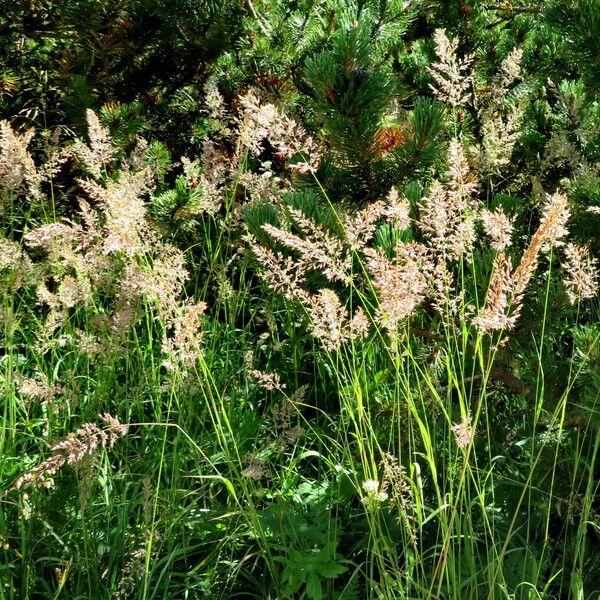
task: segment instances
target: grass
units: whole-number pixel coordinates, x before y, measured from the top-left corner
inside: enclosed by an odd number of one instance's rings
[[[313,333],[311,307],[276,294],[256,274],[262,270],[231,227],[237,188],[235,181],[220,220],[204,215],[203,238],[188,247],[189,285],[179,287],[160,271],[178,293],[162,300],[140,293],[132,326],[121,332],[110,326],[128,267],[155,274],[164,239],[132,256],[117,253],[111,266],[114,277],[109,283],[92,278],[92,300],[69,304],[65,319],[53,330],[47,329],[48,307],[41,306],[29,281],[17,282],[29,272],[26,264],[2,270],[4,344],[0,359],[3,394],[0,451],[0,598],[175,598],[442,599],[591,598],[600,595],[599,545],[597,397],[584,389],[596,380],[599,332],[592,320],[576,317],[561,324],[553,312],[560,289],[551,256],[535,284],[541,299],[530,296],[522,319],[538,315],[520,337],[504,330],[487,335],[471,325],[472,314],[484,306],[488,282],[481,247],[455,263],[457,287],[438,311],[422,305],[391,334],[378,318],[381,295],[364,256],[354,254],[354,279],[349,289],[335,288],[352,306],[363,306],[372,325],[369,334],[329,349]],[[103,445],[52,475],[54,486],[15,490],[15,480],[53,454],[51,446],[106,411],[130,427],[112,449]],[[164,339],[174,339],[174,323],[185,316],[183,299],[205,300],[211,308],[190,334],[197,354],[191,362],[166,354]],[[54,293],[78,264],[65,252],[60,260],[32,251],[34,262],[53,277]],[[251,372],[277,373],[285,387],[264,390]],[[321,189],[320,205],[342,233],[343,218]],[[35,378],[39,391],[24,393],[23,381]],[[313,274],[306,287],[322,285],[322,275]],[[39,226],[49,221],[45,217],[27,216]],[[98,218],[109,226],[111,215],[98,211]],[[11,232],[22,245],[23,229]],[[559,334],[562,326],[576,334]]]

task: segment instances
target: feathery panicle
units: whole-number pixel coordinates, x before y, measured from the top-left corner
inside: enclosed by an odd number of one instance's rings
[[[20,245],[13,241],[6,238],[0,238],[0,271],[7,270],[15,270],[22,267],[23,262],[30,262]]]
[[[266,461],[258,457],[251,455],[247,455],[245,458],[246,465],[241,473],[243,477],[252,480],[257,481],[270,475],[270,469]]]
[[[99,416],[104,424],[103,429],[93,423],[86,423],[75,432],[70,434],[62,441],[50,446],[51,456],[33,469],[21,475],[14,483],[13,489],[18,490],[37,487],[50,487],[54,485],[53,477],[64,465],[77,463],[87,456],[93,456],[102,448],[107,447],[112,450],[118,438],[125,436],[129,426],[121,424],[117,418],[106,413]]]
[[[383,251],[368,248],[364,251],[367,259],[367,267],[372,277],[372,283],[377,293],[378,305],[376,316],[377,322],[388,331],[392,338],[397,338],[399,325],[407,319],[425,299],[429,290],[429,281],[428,272],[431,268],[430,255],[427,249],[422,245],[417,243],[405,244],[400,243],[396,247],[396,256],[393,260],[388,258]]]
[[[499,207],[493,212],[489,211],[485,209],[481,210],[479,216],[486,234],[491,239],[491,247],[500,253],[510,246],[514,219],[505,214]]]
[[[216,214],[223,202],[225,195],[225,188],[232,174],[232,170],[233,164],[224,149],[210,140],[206,140],[203,145],[201,160],[202,160],[202,173],[199,184],[202,191],[202,199],[201,206],[202,210],[212,215]]]
[[[21,134],[12,128],[8,121],[0,121],[0,211],[4,209],[3,204],[12,198],[23,195],[36,198],[40,196],[40,186],[44,179],[43,175],[39,172],[28,149],[29,144],[34,134],[33,128]]]
[[[570,215],[567,200],[563,194],[556,192],[547,200],[540,223],[523,255],[519,264],[511,273],[511,263],[502,250],[496,258],[484,309],[473,321],[480,330],[487,333],[504,329],[511,329],[519,318],[526,289],[534,275],[538,265],[540,254],[554,247],[562,244],[562,239],[568,232],[565,227]]]
[[[142,297],[158,308],[161,313],[168,317],[183,289],[184,282],[188,279],[188,273],[185,267],[185,259],[183,253],[176,247],[167,244],[163,244],[156,247],[152,257],[147,256],[145,261],[130,261],[125,268],[125,276],[122,285],[122,289],[133,302]]]
[[[461,317],[461,309],[464,305],[465,293],[464,289],[457,289],[454,270],[450,268],[444,257],[437,255],[435,259],[433,266],[424,271],[429,279],[431,302],[432,306],[444,320],[445,323],[449,325],[451,321]]]
[[[411,225],[410,210],[410,202],[404,197],[401,198],[396,188],[392,187],[386,199],[386,204],[384,213],[385,219],[399,229],[406,229]]]
[[[292,208],[287,208],[295,223],[304,235],[303,237],[293,234],[288,230],[281,229],[270,224],[263,225],[263,230],[287,248],[298,253],[297,263],[300,270],[306,272],[313,270],[318,270],[332,282],[338,281],[345,283],[350,283],[351,257],[338,238],[328,233],[324,227],[305,216],[302,211]]]
[[[146,534],[141,544],[133,552],[129,554],[121,572],[121,576],[114,596],[116,600],[120,600],[128,598],[133,595],[138,588],[140,582],[143,578],[146,570],[145,562],[148,551],[148,545],[151,538],[149,534]]]
[[[352,215],[347,215],[344,220],[344,229],[349,243],[352,250],[358,251],[364,249],[374,235],[378,222],[385,213],[386,205],[384,201],[377,201]]]
[[[239,142],[242,147],[246,148],[256,156],[262,154],[264,141],[268,140],[281,160],[288,161],[296,157],[301,157],[300,161],[289,163],[289,167],[303,174],[316,172],[320,159],[320,153],[316,143],[297,122],[283,114],[275,105],[268,103],[262,103],[255,90],[250,90],[243,96],[239,100],[243,109],[242,116],[239,122]]]
[[[488,289],[484,308],[473,320],[473,324],[484,333],[490,334],[494,331],[509,329],[513,326],[516,320],[515,316],[509,316],[511,296],[513,286],[512,277],[512,265],[510,259],[501,250],[494,260],[492,277]]]
[[[217,121],[224,121],[226,111],[224,98],[220,92],[216,83],[212,80],[208,80],[204,87],[204,100],[208,117]]]
[[[123,252],[132,256],[143,251],[152,232],[146,219],[147,209],[142,197],[151,189],[151,175],[149,169],[135,173],[128,171],[122,172],[118,182],[111,179],[103,186],[89,180],[80,181],[81,186],[102,210],[105,219],[106,235],[103,245],[105,253]]]
[[[478,167],[482,174],[488,175],[500,173],[502,168],[506,167],[511,161],[513,149],[521,134],[521,121],[524,111],[523,103],[513,106],[504,114],[494,109],[481,112],[482,125],[481,130],[483,140],[478,160]]]
[[[502,62],[498,70],[489,85],[489,94],[483,97],[484,110],[498,112],[506,101],[506,97],[509,93],[511,86],[522,76],[521,65],[523,54],[522,48],[514,48]]]
[[[523,56],[523,49],[515,47],[502,62],[498,73],[493,83],[493,90],[499,90],[503,96],[504,95],[509,86],[521,77],[521,64]]]
[[[472,418],[468,415],[461,417],[461,422],[453,424],[451,429],[454,433],[456,444],[459,449],[467,448],[472,442],[475,433],[472,424]]]
[[[476,97],[476,101],[481,127],[482,144],[475,153],[477,168],[481,175],[487,177],[497,174],[510,163],[514,147],[521,133],[521,122],[525,107],[523,102],[511,103],[508,107],[506,99],[510,91],[510,87],[521,75],[520,64],[522,57],[522,50],[517,48],[512,50],[502,63],[498,71],[489,86],[485,86]]]
[[[258,201],[262,203],[270,203],[275,206],[279,205],[282,193],[291,189],[290,183],[278,177],[274,177],[272,173],[268,171],[259,174],[248,171],[239,174],[238,181],[239,185],[243,187],[245,192],[246,198],[252,201]]]
[[[109,131],[102,126],[96,114],[89,108],[86,112],[86,118],[88,126],[88,134],[89,144],[85,144],[81,140],[77,140],[72,147],[71,151],[74,157],[84,165],[91,175],[97,179],[101,178],[103,168],[110,164],[117,151],[110,138]]]
[[[162,351],[165,358],[164,365],[171,368],[179,365],[185,368],[193,367],[200,354],[202,337],[201,329],[201,318],[206,311],[207,305],[203,302],[195,302],[191,299],[186,302],[174,302],[170,308],[165,320],[168,329],[163,336]]]
[[[587,246],[576,245],[572,243],[567,243],[563,250],[564,259],[562,263],[564,274],[564,282],[570,302],[574,304],[579,298],[584,299],[589,299],[594,297],[598,291],[598,260],[591,257]]]
[[[255,237],[247,233],[245,239],[262,269],[259,274],[261,278],[265,281],[274,292],[281,293],[287,300],[302,299],[307,299],[308,297],[302,286],[305,280],[304,275],[297,260],[289,256],[285,257],[281,252],[275,252],[261,245]]]
[[[448,162],[448,169],[450,177],[447,185],[448,193],[453,205],[457,209],[462,210],[472,206],[473,201],[472,197],[478,190],[479,184],[469,165],[461,144],[459,140],[454,137],[449,141]]]
[[[32,261],[19,244],[6,238],[0,237],[0,277],[4,285],[13,292],[17,291],[21,286],[29,283],[33,283],[37,281],[37,274],[34,268]]]
[[[434,36],[436,51],[439,61],[430,66],[429,71],[436,85],[430,86],[437,98],[453,107],[464,105],[469,101],[469,92],[472,80],[469,69],[473,59],[471,55],[466,56],[461,59],[457,57],[458,39],[449,39],[443,29],[436,29]]]
[[[214,215],[219,211],[226,193],[226,186],[232,176],[235,164],[230,159],[224,149],[210,140],[204,141],[201,159],[192,161],[185,157],[181,157],[181,161],[185,180],[192,191],[193,201],[187,209],[190,217],[204,213]]]
[[[333,351],[339,349],[344,342],[364,337],[368,332],[369,323],[360,307],[352,319],[349,318],[348,311],[341,303],[337,294],[332,289],[321,289],[317,294],[310,297],[309,301],[305,306],[310,316],[313,335],[319,340],[326,350]]]
[[[38,248],[50,255],[57,254],[66,253],[66,248],[72,248],[74,241],[76,246],[80,240],[78,232],[65,222],[56,222],[41,226],[27,233],[24,237],[26,244],[32,248]]]
[[[548,252],[551,248],[562,244],[562,238],[568,234],[566,224],[570,216],[567,199],[562,193],[556,192],[546,202],[540,223],[512,276],[512,297],[511,302],[518,317],[526,287],[531,280],[537,268],[540,253]]]
[[[405,198],[401,199],[395,187],[392,187],[385,201],[381,200],[373,203],[351,215],[347,215],[344,220],[344,229],[351,248],[356,251],[363,250],[371,240],[376,230],[377,222],[383,218],[400,229],[406,229],[411,224],[409,201]]]
[[[407,528],[413,542],[416,541],[416,521],[415,517],[416,505],[412,487],[408,481],[405,467],[399,461],[397,457],[389,453],[384,453],[381,460],[381,465],[383,469],[383,481],[381,491],[388,494],[390,499],[390,511],[394,506],[398,512],[397,521],[399,524],[403,523]]]
[[[274,373],[270,373],[262,371],[256,369],[250,370],[250,375],[256,380],[263,389],[270,391],[278,390],[280,391],[286,388],[286,384],[281,382],[280,374]]]
[[[22,379],[19,383],[18,387],[18,391],[21,396],[30,400],[41,400],[45,402],[51,402],[59,394],[63,391],[61,387],[51,384],[50,383],[47,376],[43,373],[36,373],[35,377]]]
[[[475,219],[478,205],[473,196],[478,187],[478,182],[471,170],[458,140],[454,138],[450,143],[448,161],[450,179],[447,184],[443,185],[439,182],[434,182],[427,197],[423,198],[420,207],[421,217],[419,225],[429,242],[431,248],[452,260],[456,260],[462,256],[468,259],[475,239]]]

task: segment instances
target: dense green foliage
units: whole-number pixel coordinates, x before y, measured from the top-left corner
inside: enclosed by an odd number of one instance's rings
[[[0,599],[33,598],[461,599],[595,598],[600,595],[600,308],[597,283],[600,248],[600,0],[560,0],[499,3],[425,0],[0,0]]]

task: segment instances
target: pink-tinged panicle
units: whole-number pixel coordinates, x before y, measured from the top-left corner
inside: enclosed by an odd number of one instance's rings
[[[313,335],[318,339],[325,349],[331,351],[338,350],[343,343],[363,337],[368,333],[368,322],[362,310],[358,309],[354,317],[350,320],[347,309],[341,303],[336,293],[330,289],[321,289],[318,293],[310,297],[308,302],[305,306],[310,316]]]
[[[249,171],[245,171],[238,176],[239,185],[243,187],[246,196],[246,200],[255,201],[263,203],[270,203],[276,206],[280,204],[280,200],[283,193],[291,189],[291,185],[289,181],[276,177],[269,171],[258,174]]]
[[[285,257],[279,252],[275,252],[261,245],[255,237],[248,233],[245,239],[262,269],[259,274],[261,278],[265,281],[274,292],[281,293],[287,300],[294,300],[302,298],[306,299],[307,295],[302,288],[304,281],[304,275],[298,262],[290,256]]]
[[[0,281],[9,288],[13,292],[17,291],[22,285],[34,283],[37,281],[37,275],[31,260],[19,244],[6,238],[0,237]]]
[[[401,230],[406,229],[411,225],[410,210],[410,206],[409,202],[405,197],[401,197],[395,187],[392,187],[387,197],[384,213],[386,221],[392,224]]]
[[[432,305],[448,324],[448,320],[454,322],[456,318],[461,318],[461,310],[464,305],[464,301],[465,293],[464,289],[457,289],[454,270],[450,269],[448,264],[443,256],[436,256],[433,266],[426,271],[430,282],[430,287],[431,301]]]
[[[208,116],[212,119],[219,121],[224,120],[226,111],[224,98],[220,92],[215,82],[210,80],[204,85],[204,100]]]
[[[410,244],[398,244],[396,248],[396,256],[393,260],[388,258],[383,251],[369,248],[364,251],[367,259],[367,267],[372,277],[372,282],[376,292],[379,304],[376,314],[376,320],[394,339],[398,334],[398,328],[416,309],[425,299],[429,290],[429,278],[427,274],[431,267],[430,256],[427,250],[423,245],[416,243]]]
[[[405,468],[399,461],[397,457],[389,453],[385,453],[382,457],[381,464],[383,471],[382,491],[389,495],[390,503],[390,511],[394,506],[398,512],[397,519],[398,524],[403,523],[407,528],[414,543],[417,535],[416,528],[416,505],[413,490],[409,482]]]
[[[239,100],[243,110],[238,126],[239,132],[239,144],[257,156],[261,154],[264,142],[268,140],[275,150],[278,157],[286,162],[296,156],[301,157],[301,161],[288,164],[289,168],[297,171],[302,174],[314,173],[318,167],[320,159],[320,152],[317,144],[296,121],[286,116],[273,104],[261,102],[255,90],[250,90],[246,95],[242,96]]]
[[[510,304],[513,284],[512,283],[512,265],[510,260],[502,250],[494,259],[492,278],[489,285],[484,308],[473,320],[475,326],[484,333],[490,334],[494,331],[508,329],[512,328],[516,320],[513,316],[509,316]]]
[[[205,312],[207,307],[206,303],[190,301],[181,303],[175,301],[165,316],[167,327],[163,338],[162,351],[165,358],[165,366],[172,367],[179,365],[185,368],[193,367],[202,350],[202,342],[201,319]]]
[[[468,102],[472,79],[469,70],[473,59],[471,55],[462,58],[457,57],[458,39],[449,39],[443,29],[435,29],[434,38],[439,62],[431,64],[429,71],[436,85],[430,86],[437,98],[453,107],[464,105]]]
[[[410,206],[407,198],[400,198],[396,188],[392,187],[385,201],[381,200],[370,204],[365,208],[345,217],[344,222],[344,229],[351,248],[356,251],[363,250],[372,239],[377,227],[377,223],[382,219],[394,225],[400,229],[407,229],[410,225]]]
[[[236,165],[222,148],[210,140],[205,140],[200,160],[191,161],[186,157],[181,157],[185,179],[192,192],[193,201],[186,208],[187,214],[178,216],[192,217],[204,213],[211,215],[217,214],[226,195],[226,186],[230,180]]]
[[[90,197],[95,200],[104,213],[105,219],[106,236],[103,244],[105,253],[122,252],[132,256],[143,251],[151,232],[146,219],[147,209],[142,197],[150,190],[151,182],[149,170],[137,172],[122,172],[118,182],[110,180],[103,186],[88,180],[81,180],[81,184]]]
[[[510,164],[514,147],[522,132],[521,122],[524,110],[524,104],[518,104],[503,112],[493,107],[487,110],[481,111],[480,116],[482,121],[481,132],[483,138],[478,165],[481,172],[486,175],[500,174],[503,168]]]
[[[540,223],[512,276],[512,305],[518,318],[525,291],[537,268],[540,253],[546,253],[552,248],[563,244],[562,239],[569,233],[565,226],[570,216],[567,198],[559,192],[555,192],[546,202]]]
[[[124,437],[128,433],[129,427],[127,424],[122,424],[119,420],[108,413],[103,413],[100,417],[104,424],[109,436],[109,448],[112,448],[119,437]]]
[[[493,212],[489,211],[485,209],[481,211],[479,216],[486,234],[491,239],[491,247],[500,253],[510,246],[514,219],[505,214],[499,207]]]
[[[144,298],[163,312],[167,314],[177,302],[188,276],[185,266],[185,259],[182,252],[174,246],[164,244],[157,247],[154,257],[147,257],[147,261],[133,261],[126,265],[124,281],[122,283],[122,290],[134,301],[140,298]]]
[[[478,191],[479,184],[469,165],[467,158],[464,153],[461,143],[457,138],[452,138],[449,143],[448,162],[448,169],[450,177],[447,185],[448,193],[454,207],[460,210],[466,209],[473,206],[472,196]]]
[[[567,199],[563,194],[556,192],[546,202],[540,223],[522,257],[518,266],[512,271],[510,261],[501,250],[496,258],[484,309],[473,321],[478,328],[485,333],[506,329],[511,329],[519,318],[526,289],[534,275],[538,265],[541,254],[563,244],[563,239],[568,233],[566,225],[570,215]]]
[[[461,416],[461,422],[453,424],[451,428],[454,434],[456,444],[459,449],[464,449],[469,447],[473,440],[475,432],[472,426],[472,421],[471,416]]]
[[[377,201],[352,215],[346,216],[344,220],[344,229],[351,248],[356,251],[363,249],[367,245],[374,235],[378,221],[384,216],[386,209],[386,203],[383,201]]]
[[[371,324],[367,316],[362,307],[358,307],[355,312],[349,324],[349,339],[361,339],[368,336]]]
[[[543,238],[541,249],[542,253],[547,253],[553,248],[564,245],[564,239],[569,232],[566,226],[571,216],[567,198],[563,193],[556,192],[547,200],[543,208],[542,217],[538,231]]]
[[[571,243],[567,243],[563,250],[563,254],[564,258],[562,264],[563,272],[563,279],[571,305],[575,303],[578,299],[589,299],[595,297],[598,292],[598,260],[591,257],[587,246],[578,245]]]
[[[40,196],[40,186],[44,179],[43,175],[39,172],[27,148],[34,134],[33,128],[21,134],[12,128],[8,121],[0,121],[0,211],[4,210],[3,204],[18,196],[27,196],[36,198]]]
[[[15,242],[6,238],[0,238],[0,271],[9,270],[14,270],[22,267],[24,262],[30,262],[28,258],[23,251],[23,249]]]
[[[504,92],[518,79],[521,77],[521,65],[523,54],[523,50],[520,48],[514,48],[501,63],[499,71],[493,83],[494,89]]]
[[[144,538],[140,545],[133,552],[129,554],[121,572],[121,576],[114,596],[115,600],[124,600],[132,596],[139,587],[140,583],[146,572],[146,556],[148,552],[148,545],[152,538],[152,534],[146,533]],[[151,553],[154,560],[157,554],[156,549]],[[155,533],[153,537],[157,537]]]
[[[262,388],[268,391],[273,391],[277,390],[280,391],[286,388],[286,384],[281,382],[280,374],[266,372],[255,369],[250,371],[250,375],[257,381]]]
[[[48,488],[54,485],[53,477],[64,465],[77,463],[87,456],[94,456],[102,448],[107,447],[111,450],[119,438],[127,434],[128,426],[120,423],[117,418],[106,413],[100,416],[104,424],[103,429],[92,423],[85,423],[74,433],[69,434],[63,441],[57,443],[50,447],[51,456],[33,469],[21,475],[15,482],[12,489],[19,490],[36,487],[44,487]]]
[[[478,188],[478,182],[471,170],[458,140],[452,139],[449,146],[448,165],[450,180],[445,184],[434,182],[427,197],[423,198],[420,208],[421,217],[419,225],[429,242],[432,249],[449,259],[456,260],[463,256],[468,260],[476,237],[475,222],[478,205],[473,196]]]
[[[248,479],[257,481],[263,478],[269,477],[271,472],[268,463],[264,460],[256,456],[248,455],[245,458],[246,466],[241,472],[242,476]]]
[[[288,210],[294,221],[302,233],[303,237],[294,234],[287,230],[276,227],[270,224],[263,225],[263,230],[287,248],[294,251],[299,255],[296,260],[299,270],[306,273],[312,270],[318,270],[332,282],[338,281],[344,283],[350,283],[351,257],[338,238],[328,233],[323,226],[317,224],[300,210],[289,208]]]
[[[88,127],[88,132],[89,144],[85,144],[81,140],[77,140],[72,148],[73,156],[83,164],[92,176],[97,179],[101,178],[103,168],[110,164],[117,151],[110,138],[109,130],[102,126],[97,116],[91,109],[86,110],[86,116]]]
[[[44,402],[52,402],[56,396],[63,392],[61,387],[51,384],[44,373],[38,373],[33,377],[22,379],[18,385],[18,391],[21,396],[30,400],[40,400]]]
[[[79,242],[78,233],[70,225],[65,222],[56,222],[41,226],[29,232],[24,236],[25,242],[30,248],[37,248],[41,249],[50,255],[55,254],[61,255],[67,252],[66,248],[71,248]]]

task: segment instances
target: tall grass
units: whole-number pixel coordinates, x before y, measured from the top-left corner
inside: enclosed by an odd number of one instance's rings
[[[600,331],[589,319],[579,324],[581,298],[573,282],[577,312],[568,325],[575,333],[571,345],[557,348],[552,303],[564,292],[556,257],[566,236],[567,201],[559,192],[551,196],[523,250],[501,240],[492,226],[481,230],[475,178],[456,138],[450,143],[448,177],[433,182],[429,194],[412,203],[394,191],[387,200],[353,213],[336,208],[316,181],[315,192],[293,197],[282,187],[267,204],[249,193],[242,224],[237,205],[252,149],[252,111],[268,110],[251,99],[234,161],[221,188],[225,198],[218,217],[205,207],[194,215],[197,238],[184,252],[175,248],[176,233],[160,232],[151,210],[161,200],[147,161],[119,158],[102,126],[90,115],[90,144],[77,144],[71,156],[89,202],[76,212],[67,198],[53,198],[52,211],[19,211],[14,189],[2,197],[11,225],[2,244],[3,403],[0,430],[0,598],[335,598],[340,599],[591,598],[600,593],[598,538],[597,398],[582,393],[581,386],[595,379]],[[89,445],[30,483],[73,431]],[[107,413],[130,425],[127,434],[109,445],[99,415]],[[567,377],[558,383],[545,368],[558,363]],[[307,143],[289,150],[287,158],[314,149]],[[285,130],[275,128],[279,150],[286,150]],[[314,158],[296,163],[303,172],[314,172]],[[193,196],[192,174],[178,191]],[[91,448],[85,432],[95,432],[100,442]],[[302,141],[302,133],[286,120],[287,127]],[[71,221],[50,219],[55,210]]]

